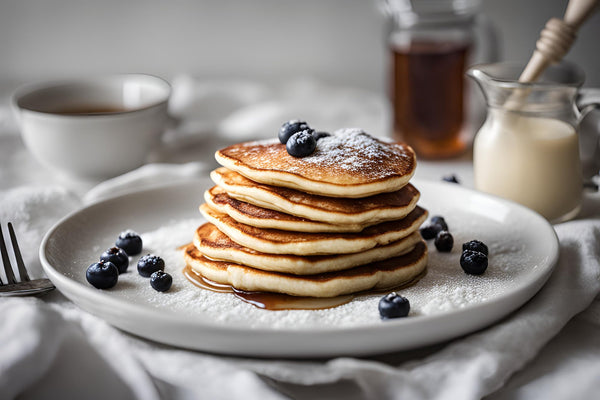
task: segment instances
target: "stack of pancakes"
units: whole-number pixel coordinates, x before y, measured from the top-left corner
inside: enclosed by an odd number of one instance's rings
[[[205,192],[205,202],[199,209],[208,222],[197,228],[193,241],[184,251],[186,264],[209,281],[229,285],[238,290],[283,293],[296,296],[331,297],[374,289],[394,288],[411,281],[425,270],[427,259],[427,247],[417,230],[427,217],[427,211],[417,205],[419,191],[409,183],[416,166],[416,158],[411,148],[401,143],[389,143],[376,139],[358,129],[345,129],[320,139],[313,154],[303,158],[295,158],[288,154],[284,145],[275,140],[237,144],[217,151],[216,159],[223,166],[211,172],[211,178],[217,185]]]

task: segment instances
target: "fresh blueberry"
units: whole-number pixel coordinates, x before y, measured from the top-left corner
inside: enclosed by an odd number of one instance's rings
[[[405,317],[409,314],[410,308],[410,304],[408,299],[400,295],[395,292],[393,292],[386,295],[380,299],[378,307],[380,315],[382,319],[387,319],[394,318]]]
[[[482,242],[478,240],[471,240],[471,241],[464,243],[463,242],[462,249],[463,251],[467,250],[471,250],[476,251],[482,253],[487,256],[489,255],[488,247]]]
[[[141,257],[138,261],[137,266],[138,272],[141,276],[145,277],[149,277],[155,272],[164,270],[165,265],[164,260],[160,257],[152,254],[148,254]]]
[[[471,250],[464,250],[461,255],[460,264],[463,270],[468,274],[476,275],[480,275],[484,273],[488,266],[488,257],[484,254],[480,252]]]
[[[434,223],[430,223],[420,228],[420,232],[423,239],[428,240],[435,238],[439,232],[443,230],[443,228],[440,224]]]
[[[122,249],[130,256],[140,254],[142,250],[142,240],[140,236],[135,232],[131,230],[125,230],[127,231],[121,232],[115,244],[118,247]]]
[[[305,121],[295,120],[291,120],[284,123],[281,127],[278,134],[279,141],[283,144],[286,144],[290,137],[294,134],[305,130],[309,130],[313,132],[312,130]]]
[[[317,132],[314,132],[313,135],[316,141],[320,140],[322,138],[326,137],[331,136],[331,134],[327,132],[321,131]]]
[[[108,261],[114,264],[117,268],[120,274],[126,272],[129,264],[129,258],[127,254],[126,254],[124,250],[118,247],[111,247],[101,254],[100,259],[102,261]]]
[[[442,227],[442,231],[443,230],[449,231],[449,229],[444,217],[437,215],[431,217],[430,222],[433,224],[438,224]]]
[[[102,261],[97,263],[92,264],[87,268],[86,273],[86,278],[89,283],[96,288],[101,289],[107,289],[115,286],[118,280],[119,273],[118,269],[112,262],[108,261]]]
[[[152,287],[156,290],[160,292],[164,292],[170,289],[172,285],[172,276],[169,274],[162,271],[157,271],[152,273],[150,277],[150,283]]]
[[[309,130],[305,130],[300,132],[299,132],[292,135],[287,142],[286,146],[287,152],[291,155],[295,157],[304,157],[312,154],[316,147],[316,140]]]
[[[435,246],[439,252],[451,252],[454,242],[453,237],[447,230],[441,230],[437,235],[434,241]]]
[[[442,177],[442,180],[447,182],[460,184],[460,183],[456,175],[452,174],[451,175],[447,175]]]

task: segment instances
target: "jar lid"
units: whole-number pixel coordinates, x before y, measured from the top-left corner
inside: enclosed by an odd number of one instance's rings
[[[427,18],[442,19],[446,17],[470,16],[478,12],[481,5],[481,0],[380,0],[381,7],[385,13],[396,18],[404,19],[419,18]]]

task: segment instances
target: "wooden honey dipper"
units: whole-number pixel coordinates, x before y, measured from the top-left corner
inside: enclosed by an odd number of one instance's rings
[[[598,0],[570,0],[567,6],[563,20],[556,18],[551,18],[541,32],[540,38],[536,43],[536,48],[531,58],[519,78],[519,82],[533,82],[537,80],[544,71],[550,64],[558,62],[563,58],[570,48],[574,41],[578,30],[582,24],[592,13],[594,9],[598,4]]]

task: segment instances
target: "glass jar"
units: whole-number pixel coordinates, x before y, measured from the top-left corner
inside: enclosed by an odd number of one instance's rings
[[[492,62],[497,58],[496,36],[490,23],[481,15],[479,0],[383,0],[382,5],[389,18],[387,41],[390,57],[390,70],[389,85],[393,119],[394,138],[409,143],[420,157],[433,159],[453,157],[461,154],[471,145],[474,129],[470,126],[476,122],[476,112],[469,103],[468,89],[465,72],[470,64],[477,62]]]
[[[555,223],[571,219],[576,216],[581,206],[583,185],[582,167],[580,157],[580,139],[591,138],[594,148],[598,142],[599,128],[595,126],[588,130],[581,128],[584,117],[598,105],[597,100],[586,104],[576,103],[581,85],[584,81],[584,74],[576,65],[564,62],[547,68],[540,80],[533,83],[524,83],[517,81],[525,65],[502,63],[473,66],[468,73],[479,84],[486,98],[488,111],[486,120],[475,137],[474,150],[474,169],[475,187],[479,190],[500,196],[520,203],[538,212],[550,221]]]

